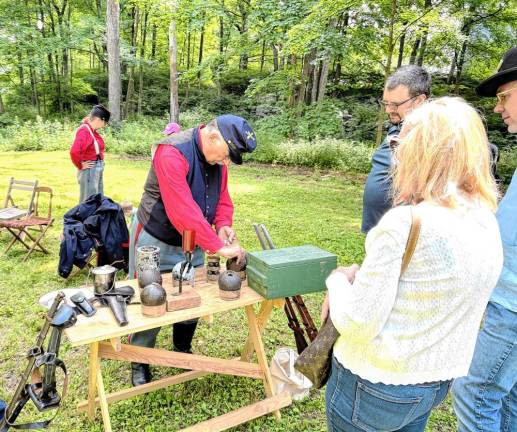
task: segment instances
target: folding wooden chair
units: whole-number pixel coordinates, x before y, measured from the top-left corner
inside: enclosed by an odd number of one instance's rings
[[[30,216],[34,209],[34,201],[36,193],[36,189],[38,184],[38,180],[31,181],[21,180],[17,180],[12,177],[10,179],[6,197],[2,208],[0,208],[0,221],[12,220]],[[26,192],[26,199],[22,199],[19,195],[23,193],[18,193],[15,191],[22,191]],[[23,205],[20,205],[20,201],[23,201]]]
[[[23,259],[25,262],[33,251],[39,251],[48,254],[48,251],[41,243],[48,229],[52,224],[54,220],[52,217],[52,204],[53,192],[51,188],[47,187],[37,187],[35,193],[34,210],[32,214],[24,218],[15,220],[8,220],[4,221],[0,220],[0,228],[6,228],[14,237],[7,247],[6,252],[18,241],[24,245],[29,250]],[[48,194],[47,208],[47,214],[43,216],[40,212],[42,206],[41,197],[42,194]],[[35,229],[40,230],[35,234],[31,234],[28,229]]]

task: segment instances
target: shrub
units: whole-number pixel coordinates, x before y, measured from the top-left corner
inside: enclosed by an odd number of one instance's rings
[[[317,139],[310,142],[306,141],[294,141],[290,140],[282,142],[278,144],[274,142],[266,137],[257,134],[259,145],[256,151],[247,157],[247,159],[263,163],[274,163],[288,165],[293,165],[331,169],[336,169],[344,172],[365,173],[369,171],[372,152],[371,147],[361,143],[357,142],[333,139]]]
[[[515,171],[517,167],[517,148],[514,144],[514,146],[505,148],[500,151],[500,159],[497,167],[497,171],[502,180],[504,184],[509,184]]]

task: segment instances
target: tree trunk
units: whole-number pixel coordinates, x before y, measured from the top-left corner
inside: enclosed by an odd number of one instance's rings
[[[121,98],[120,62],[120,48],[119,44],[120,36],[120,8],[118,0],[107,0],[107,39],[108,61],[108,85],[109,109],[111,112],[111,120],[115,127],[120,126],[121,116],[120,108]]]
[[[222,14],[219,19],[219,50],[220,54],[223,54],[224,50],[224,20]],[[222,6],[224,10],[224,0],[222,2]]]
[[[31,91],[32,103],[35,108],[36,108],[39,115],[41,115],[41,113],[38,94],[37,87],[38,82],[37,81],[37,76],[35,70],[33,66],[28,67],[30,71]]]
[[[403,60],[404,48],[405,42],[406,32],[403,32],[400,38],[399,49],[398,59],[397,64],[397,68],[399,68],[402,64]],[[404,22],[403,26],[407,25],[407,22]]]
[[[312,71],[312,85],[310,99],[310,104],[311,104],[315,103],[317,99],[317,95],[319,79],[320,73],[319,75],[320,63],[319,61],[314,67]]]
[[[190,30],[188,30],[187,43],[187,70],[190,69],[190,60],[191,42],[191,34]],[[170,30],[169,32],[169,38],[170,36]]]
[[[2,95],[0,92],[0,114],[6,113],[5,112],[5,108],[2,97]]]
[[[155,58],[156,53],[157,37],[157,25],[155,24],[153,24],[152,29],[152,34],[151,53],[151,59],[154,60]]]
[[[131,43],[131,53],[134,57],[134,58],[129,68],[129,72],[127,88],[125,104],[125,113],[124,117],[126,118],[131,115],[134,111],[134,81],[135,71],[134,60],[136,57],[137,42],[137,38],[139,22],[139,10],[137,6],[134,6],[132,10]]]
[[[265,59],[265,48],[266,44],[265,39],[262,44],[262,48],[260,60],[260,72],[263,72],[264,63]]]
[[[144,77],[143,68],[143,63],[145,59],[146,38],[147,32],[147,27],[148,13],[147,8],[144,13],[144,20],[142,28],[142,32],[140,53],[139,60],[140,58],[139,71],[139,80],[138,101],[138,105],[137,110],[139,116],[142,112],[143,90],[143,75]]]
[[[387,80],[391,72],[392,57],[395,47],[394,32],[394,28],[396,20],[397,12],[397,0],[392,0],[392,7],[390,20],[389,25],[389,31],[387,47],[387,59],[385,69],[385,81]],[[382,139],[383,129],[384,110],[382,106],[379,111],[378,117],[378,121],[376,135],[376,145],[378,146]]]
[[[278,61],[278,49],[276,45],[274,44],[272,44],[273,58],[273,70],[274,72],[278,71],[279,66]]]
[[[420,48],[418,56],[417,63],[418,66],[422,66],[425,55],[426,48],[428,35],[429,31],[429,26],[426,22],[423,25],[424,30],[422,35],[421,40]],[[431,8],[432,6],[432,1],[430,0],[425,0],[424,7],[424,13],[425,11],[426,15]]]
[[[37,79],[36,72],[32,63],[29,63],[29,73],[31,88],[31,95],[32,105],[36,108],[39,115],[41,114],[38,95],[37,86]],[[25,4],[27,15],[27,22],[29,26],[32,26],[32,21],[28,4],[28,0],[25,0]],[[26,53],[30,56],[35,56],[35,53],[29,51]],[[32,42],[33,39],[32,36],[29,36],[29,40]]]
[[[414,42],[410,58],[409,64],[415,64],[418,51],[420,44],[421,41],[419,37],[418,36]]]
[[[318,93],[317,98],[317,102],[321,102],[324,98],[326,90],[327,81],[328,79],[329,63],[328,59],[322,61],[321,66],[319,77]]]
[[[462,45],[462,46],[456,68],[455,87],[454,93],[458,94],[459,90],[459,85],[463,67],[465,62],[465,56],[467,49],[469,40],[470,28],[469,26],[465,32],[466,37]]]
[[[177,48],[176,25],[176,12],[178,6],[176,0],[172,4],[172,16],[169,27],[169,50],[170,72],[170,121],[173,122],[179,123],[179,109],[178,86],[177,61]]]
[[[425,54],[426,46],[427,44],[428,30],[426,29],[423,34],[421,41],[421,44],[418,56],[416,63],[418,66],[422,66]]]
[[[18,75],[21,86],[24,86],[25,82],[24,77],[24,73],[22,59],[22,55],[21,51],[19,51],[17,52],[18,64]]]
[[[454,78],[456,70],[456,66],[458,58],[458,51],[455,49],[453,58],[451,64],[450,69],[448,75],[447,84],[451,84],[454,82]]]
[[[198,81],[201,77],[201,69],[200,69],[203,57],[204,36],[204,30],[205,28],[204,21],[201,29],[200,40],[199,48],[198,63],[198,67],[199,69],[197,75]],[[205,17],[204,15],[206,14],[203,14],[203,21]]]

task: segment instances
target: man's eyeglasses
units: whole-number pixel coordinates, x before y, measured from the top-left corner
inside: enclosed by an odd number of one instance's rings
[[[497,93],[496,96],[498,100],[498,104],[499,103],[502,105],[504,105],[506,101],[509,96],[509,93],[517,88],[517,84],[516,86],[510,88],[504,91]]]
[[[396,110],[402,105],[414,99],[420,95],[416,95],[414,96],[409,98],[401,102],[387,102],[381,99],[378,100],[378,102],[382,107],[387,108],[391,108],[395,110]]]

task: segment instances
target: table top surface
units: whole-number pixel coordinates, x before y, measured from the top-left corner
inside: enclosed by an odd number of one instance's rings
[[[166,313],[159,317],[147,317],[142,314],[139,295],[140,291],[137,280],[125,280],[116,282],[117,286],[131,285],[135,290],[135,295],[132,301],[139,303],[128,305],[127,312],[129,324],[122,327],[117,324],[110,309],[95,302],[97,313],[90,318],[79,314],[76,324],[64,331],[72,346],[79,346],[126,335],[141,331],[212,314],[228,311],[250,305],[256,304],[265,300],[262,296],[247,286],[246,281],[243,281],[240,298],[235,300],[222,300],[219,296],[219,290],[217,282],[206,281],[206,274],[205,269],[196,269],[196,277],[194,288],[201,297],[201,306]],[[168,291],[172,286],[171,274],[167,273],[163,275],[163,287]],[[93,289],[89,287],[84,290]]]

